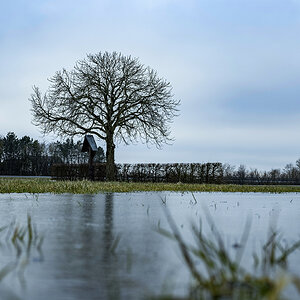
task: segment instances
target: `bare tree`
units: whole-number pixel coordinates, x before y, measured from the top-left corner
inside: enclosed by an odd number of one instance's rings
[[[247,175],[247,170],[245,165],[240,165],[238,168],[237,172],[236,170],[236,175],[238,178],[240,183],[243,184],[245,179]]]
[[[296,166],[300,172],[300,157],[296,162]]]
[[[61,70],[49,79],[50,85],[45,94],[41,93],[38,87],[34,86],[30,99],[32,103],[33,123],[41,128],[44,134],[52,132],[60,136],[74,136],[88,133],[93,134],[106,142],[107,180],[115,180],[115,166],[114,161],[115,143],[122,141],[127,144],[140,139],[148,143],[153,143],[159,147],[170,140],[170,130],[169,126],[178,110],[179,101],[173,98],[171,84],[164,79],[158,77],[156,71],[141,64],[138,59],[118,53],[99,53],[94,55],[90,54],[86,59],[78,61],[72,71]]]

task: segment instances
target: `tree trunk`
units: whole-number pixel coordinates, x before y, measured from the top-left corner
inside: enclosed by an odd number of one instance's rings
[[[106,180],[109,181],[115,181],[116,177],[115,166],[115,161],[114,157],[115,149],[115,145],[113,141],[113,135],[108,135],[106,139]]]

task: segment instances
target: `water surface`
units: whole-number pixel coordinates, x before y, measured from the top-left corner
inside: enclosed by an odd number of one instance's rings
[[[175,243],[156,232],[157,227],[169,229],[164,212],[163,206],[167,206],[185,239],[192,242],[190,231],[190,225],[202,218],[204,229],[209,233],[210,227],[205,221],[204,207],[208,210],[216,226],[222,234],[228,247],[234,251],[232,245],[239,241],[247,218],[251,217],[252,223],[244,263],[250,267],[250,254],[266,240],[270,223],[275,224],[284,235],[286,242],[300,240],[300,194],[220,193],[194,193],[196,202],[190,193],[154,192],[156,193],[143,193],[80,195],[66,194],[62,195],[42,194],[37,195],[23,194],[0,194],[0,228],[16,219],[19,224],[26,224],[27,213],[31,215],[38,233],[44,236],[42,251],[32,250],[23,275],[16,270],[5,277],[0,283],[0,293],[3,299],[45,300],[50,299],[138,299],[168,291],[182,296],[186,291],[190,278],[179,251]],[[0,270],[7,262],[15,260],[17,252],[8,240],[5,234],[0,232]],[[291,255],[290,271],[300,276],[300,250]],[[296,295],[292,293],[292,299],[297,299]]]

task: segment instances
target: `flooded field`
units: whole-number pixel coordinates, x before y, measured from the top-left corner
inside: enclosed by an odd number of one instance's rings
[[[43,194],[0,194],[0,299],[48,300],[47,299],[137,299],[167,293],[184,296],[191,279],[176,243],[157,232],[160,227],[170,230],[164,210],[167,207],[185,240],[192,243],[191,222],[199,223],[201,217],[204,231],[209,232],[211,226],[206,222],[207,210],[211,216],[215,225],[220,231],[229,250],[234,254],[235,245],[239,242],[247,219],[251,219],[251,230],[242,262],[248,269],[252,267],[251,253],[261,247],[267,236],[270,226],[275,226],[284,237],[284,241],[290,243],[300,239],[300,194],[224,193],[194,193],[194,198],[191,193],[150,192],[143,193],[80,195],[66,194],[61,195]],[[289,271],[300,276],[300,250],[291,253]],[[22,228],[29,231],[27,215],[31,215],[33,241],[22,242]],[[292,288],[289,293],[289,299],[298,299],[299,295]],[[15,264],[11,271],[6,273],[2,271],[8,263]],[[17,227],[21,243],[12,242]]]

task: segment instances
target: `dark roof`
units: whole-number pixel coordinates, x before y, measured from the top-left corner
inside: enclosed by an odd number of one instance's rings
[[[93,135],[85,135],[85,136],[82,149],[81,151],[84,152],[88,152],[89,150],[90,147],[93,152],[97,152],[98,151],[96,143],[94,139]]]

